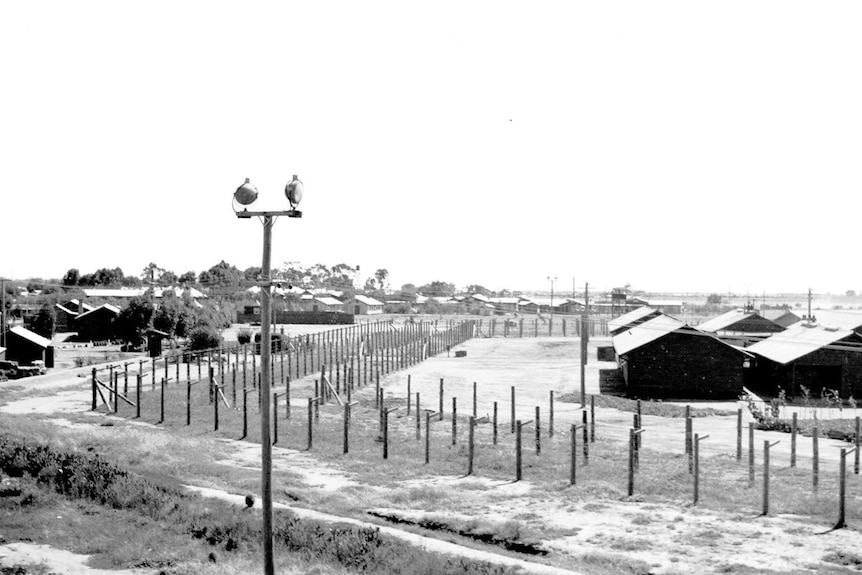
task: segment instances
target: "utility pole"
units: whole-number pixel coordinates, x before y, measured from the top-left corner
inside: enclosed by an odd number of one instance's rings
[[[811,311],[812,293],[812,288],[809,287],[808,292],[808,322],[811,323],[813,322]]]
[[[589,316],[588,311],[589,300],[588,289],[588,281],[585,285],[585,300],[581,319],[580,348],[580,386],[581,404],[583,408],[586,402],[585,381],[585,370],[587,351],[588,347],[587,343],[588,339],[588,320]]]

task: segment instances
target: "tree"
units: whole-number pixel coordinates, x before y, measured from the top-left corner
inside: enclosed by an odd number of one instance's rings
[[[401,287],[401,291],[402,293],[406,293],[415,294],[417,290],[417,289],[415,285],[411,283],[406,283],[408,284],[403,284]]]
[[[193,271],[188,271],[183,274],[178,278],[178,282],[183,285],[188,285],[196,283],[197,279],[197,274]]]
[[[56,313],[53,305],[49,303],[44,303],[34,319],[32,326],[32,331],[49,339],[54,336],[56,324]]]
[[[80,274],[78,268],[70,268],[62,278],[62,284],[65,286],[77,286]]]
[[[246,281],[254,282],[257,281],[260,276],[261,272],[261,266],[253,266],[248,268],[243,271],[243,276]]]
[[[154,311],[153,320],[153,324],[154,328],[169,334],[173,337],[186,337],[197,322],[198,316],[192,302],[188,302],[173,295],[167,293],[162,297],[162,301],[158,309]]]
[[[471,294],[479,294],[487,296],[490,296],[491,292],[483,286],[478,284],[472,284],[467,286],[466,291]]]
[[[167,270],[162,275],[160,280],[160,284],[164,286],[172,286],[176,284],[178,280],[177,275],[173,271]]]
[[[454,295],[455,291],[455,287],[454,284],[438,280],[436,280],[418,288],[418,291],[424,295],[434,297],[446,297]]]
[[[149,325],[154,312],[153,307],[149,299],[142,297],[136,297],[131,300],[126,308],[121,311],[114,324],[115,332],[118,338],[130,345],[139,346],[143,343],[145,331]]]
[[[856,291],[851,289],[852,290],[847,290],[845,294],[848,297],[855,297],[856,295]]]
[[[92,274],[86,274],[79,277],[78,281],[78,285],[85,286],[118,286],[122,285],[125,276],[121,269],[118,267],[113,269],[107,268],[101,268]]]
[[[389,273],[387,269],[381,268],[374,273],[374,277],[377,283],[378,289],[384,291],[388,288],[388,283]]]
[[[707,304],[715,304],[720,305],[722,302],[722,295],[713,293],[708,296],[707,300]]]
[[[222,260],[221,262],[202,272],[199,277],[200,283],[204,285],[210,285],[234,287],[239,285],[243,277],[242,271]]]

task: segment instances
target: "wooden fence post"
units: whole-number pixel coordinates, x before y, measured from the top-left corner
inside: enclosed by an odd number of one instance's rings
[[[420,392],[416,392],[416,404],[415,408],[416,418],[416,439],[419,440],[421,439],[421,422],[420,399]]]
[[[812,464],[813,486],[814,491],[817,491],[819,487],[819,422],[816,422],[812,432],[813,451],[812,458]]]
[[[536,455],[540,455],[541,451],[541,438],[540,411],[540,407],[536,405],[535,410],[535,443]]]
[[[166,382],[164,378],[162,378],[161,383],[160,408],[160,418],[159,423],[165,423],[165,390]]]
[[[411,402],[412,398],[411,389],[411,376],[412,375],[408,374],[407,379],[407,415],[409,416],[411,412]]]
[[[571,424],[571,442],[570,465],[570,485],[576,485],[577,451],[577,432],[581,425]]]
[[[742,414],[743,416],[742,408],[738,408],[737,413],[737,434],[736,457],[737,461],[740,461],[742,457],[742,431],[743,427],[742,422]]]
[[[453,396],[452,399],[452,444],[453,446],[457,444],[457,398]]]
[[[516,429],[516,413],[515,390],[515,386],[511,386],[511,433],[515,433]]]
[[[432,415],[436,415],[431,411],[426,409],[425,416],[426,429],[425,440],[425,465],[429,464],[430,460],[430,429],[431,419]]]
[[[860,423],[860,418],[858,415],[855,419],[855,438],[854,442],[855,446],[854,457],[854,474],[859,475],[860,473],[860,451],[862,451],[862,423]]]
[[[753,485],[754,481],[754,477],[755,471],[754,472],[755,461],[754,438],[754,422],[749,422],[748,430],[749,432],[748,436],[749,458],[748,456],[749,464],[749,486]]]
[[[550,391],[549,406],[549,422],[548,427],[549,437],[553,437],[554,433],[554,391],[552,390]]]
[[[595,396],[591,394],[590,399],[590,442],[595,442]]]
[[[473,415],[469,418],[468,449],[468,466],[467,475],[472,475],[473,471],[474,461],[474,430],[476,423],[476,419]]]
[[[516,460],[516,481],[520,481],[522,478],[522,425],[520,420],[515,421],[516,433],[515,452]]]
[[[92,368],[91,373],[91,385],[92,397],[91,410],[95,411],[97,408],[97,372],[96,368]]]
[[[307,434],[307,450],[311,451],[313,444],[313,430],[314,404],[317,398],[308,398],[308,411]]]
[[[473,381],[473,391],[472,416],[474,419],[477,418],[477,382]]]
[[[141,408],[142,386],[142,377],[139,372],[136,377],[136,418],[140,420],[141,414]]]
[[[191,402],[192,396],[191,398],[192,382],[187,380],[187,391],[186,398],[187,402],[186,417],[186,425],[190,427],[191,421]]]
[[[790,463],[790,468],[796,467],[796,455],[797,439],[798,425],[797,414],[795,411],[792,415],[791,430],[791,440]]]
[[[769,477],[770,455],[770,448],[780,442],[777,441],[771,444],[770,444],[768,440],[764,440],[764,466],[763,489],[763,502],[762,515],[765,516],[769,514]]]
[[[694,453],[694,486],[693,505],[697,505],[699,501],[699,442],[708,438],[708,435],[701,437],[697,434],[695,434],[693,447]]]
[[[693,438],[692,434],[693,430],[693,424],[691,416],[691,407],[686,404],[685,413],[685,452],[687,456],[688,464],[688,470],[690,474],[693,472],[693,451],[692,444]]]
[[[498,405],[496,401],[493,404],[493,417],[492,424],[493,444],[497,446],[498,440]]]
[[[584,466],[588,465],[589,461],[589,437],[587,417],[587,412],[583,410],[583,422],[582,420],[583,428],[583,444]]]
[[[442,421],[444,416],[444,404],[443,406],[444,398],[444,379],[440,377],[439,388],[439,409],[438,413],[440,422]]]

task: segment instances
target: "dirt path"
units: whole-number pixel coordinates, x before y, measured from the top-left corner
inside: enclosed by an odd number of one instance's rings
[[[65,575],[152,575],[153,569],[107,570],[93,568],[86,565],[90,556],[77,554],[44,545],[39,545],[23,542],[0,545],[0,565],[10,567],[17,565],[26,566],[38,566],[49,573],[59,573]]]

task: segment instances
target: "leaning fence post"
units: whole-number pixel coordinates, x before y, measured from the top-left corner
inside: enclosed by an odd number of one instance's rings
[[[219,425],[219,402],[218,393],[219,387],[217,383],[213,383],[213,391],[215,392],[214,401],[214,431],[218,431]]]
[[[346,402],[344,405],[343,414],[343,454],[347,454],[349,451],[349,417],[350,403]]]
[[[245,389],[243,391],[243,428],[241,440],[247,437],[248,425],[247,397],[249,390]]]
[[[697,505],[699,501],[699,442],[708,438],[710,436],[708,435],[701,437],[697,434],[695,434],[693,447],[694,453],[694,488],[693,505]]]
[[[535,410],[535,441],[536,455],[540,455],[541,451],[541,438],[540,411],[540,407],[536,405]]]
[[[515,447],[516,455],[516,481],[520,481],[522,478],[522,431],[521,427],[522,425],[520,420],[518,420],[515,425],[516,429],[516,438]]]

